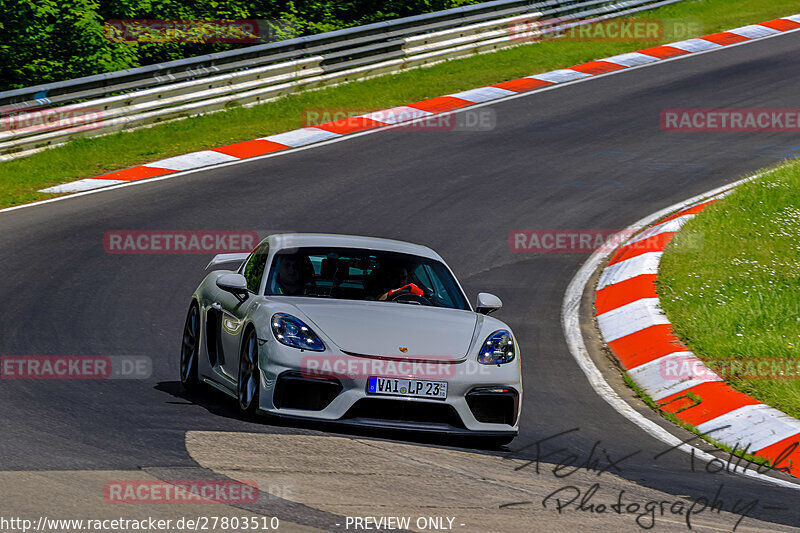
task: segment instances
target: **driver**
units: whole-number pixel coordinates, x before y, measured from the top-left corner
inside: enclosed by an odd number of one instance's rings
[[[383,301],[388,297],[390,291],[404,286],[408,284],[408,272],[404,265],[389,265],[385,270],[381,285],[384,290],[380,296],[378,296],[378,300]]]
[[[307,281],[308,283],[307,269],[302,257],[298,255],[284,255],[280,259],[277,276],[277,294],[294,296],[304,294]]]
[[[398,289],[405,288],[412,283],[408,270],[403,264],[393,264],[385,267],[380,270],[377,280],[379,289],[378,292],[377,300],[384,301],[394,292]],[[416,293],[413,288],[409,287],[409,292]]]

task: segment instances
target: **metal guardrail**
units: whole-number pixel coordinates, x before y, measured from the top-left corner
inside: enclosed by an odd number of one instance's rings
[[[266,102],[290,93],[391,73],[522,44],[512,30],[513,26],[535,18],[557,18],[560,25],[543,30],[550,32],[674,3],[681,0],[589,0],[563,1],[497,0],[490,2],[235,50],[0,93],[0,145],[0,161],[22,157],[78,137],[95,136],[221,110],[236,105],[249,106]],[[46,113],[73,117],[67,120],[35,124]],[[34,125],[13,128],[21,123]]]

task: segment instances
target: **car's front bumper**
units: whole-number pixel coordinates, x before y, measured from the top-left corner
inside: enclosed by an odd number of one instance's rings
[[[519,361],[498,365],[481,365],[474,359],[433,363],[416,363],[399,360],[380,360],[338,353],[300,351],[269,340],[260,349],[261,389],[259,409],[273,415],[333,422],[378,428],[410,430],[478,436],[504,436],[517,434],[522,394]],[[371,394],[366,391],[369,376],[411,378],[423,380],[447,382],[447,399],[412,398]],[[289,396],[292,389],[300,394]]]

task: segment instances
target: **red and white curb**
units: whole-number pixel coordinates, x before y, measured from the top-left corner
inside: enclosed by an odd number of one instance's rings
[[[771,36],[800,28],[800,14],[742,27],[723,32],[614,56],[566,68],[426,100],[343,120],[326,123],[253,140],[177,156],[111,173],[68,183],[44,189],[38,192],[53,193],[67,193],[78,192],[249,158],[307,145],[362,131],[388,126],[421,118],[550,86],[698,52],[702,52],[730,45]]]
[[[655,285],[660,259],[666,246],[681,227],[698,213],[727,193],[704,200],[664,219],[631,239],[612,256],[600,277],[595,294],[596,319],[603,338],[631,379],[656,402],[661,411],[670,413],[715,441],[739,451],[768,458],[776,469],[787,469],[796,477],[800,477],[800,421],[731,388],[675,337],[672,326],[660,307]]]

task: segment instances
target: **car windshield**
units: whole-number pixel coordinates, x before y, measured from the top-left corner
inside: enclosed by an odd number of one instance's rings
[[[276,254],[271,266],[266,289],[266,295],[301,296],[356,300],[397,302],[467,310],[469,306],[455,280],[445,265],[438,261],[413,255],[384,251],[344,248],[296,248]]]

